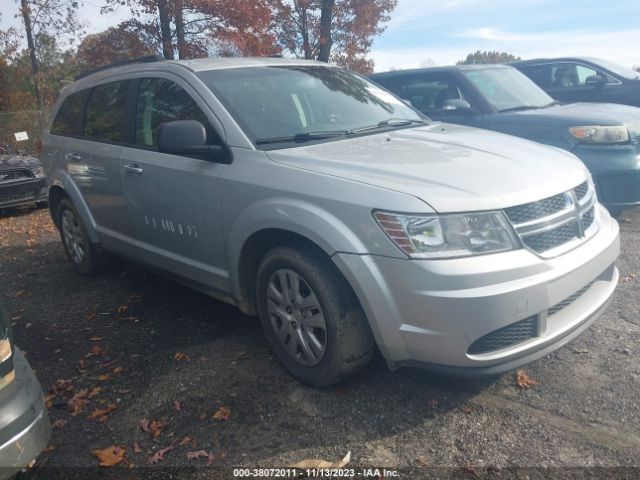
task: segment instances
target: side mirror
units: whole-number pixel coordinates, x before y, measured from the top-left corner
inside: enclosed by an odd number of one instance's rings
[[[593,75],[588,77],[585,79],[585,86],[590,86],[598,88],[599,87],[603,86],[605,82],[605,79],[601,76],[597,75]]]
[[[163,153],[182,155],[195,155],[208,157],[207,159],[221,163],[230,163],[229,153],[222,145],[211,145],[207,144],[207,137],[206,128],[199,122],[195,120],[178,120],[161,124],[158,128],[157,132],[158,150]]]
[[[459,98],[453,99],[445,100],[442,108],[443,112],[448,113],[471,113],[471,105],[465,100]]]

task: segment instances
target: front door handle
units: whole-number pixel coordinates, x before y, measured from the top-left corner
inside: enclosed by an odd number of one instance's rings
[[[143,173],[143,169],[139,167],[139,166],[135,164],[130,164],[132,165],[124,165],[124,170],[128,173],[137,174],[141,174]]]
[[[78,162],[81,161],[82,158],[78,153],[72,152],[65,154],[65,158],[70,161]]]

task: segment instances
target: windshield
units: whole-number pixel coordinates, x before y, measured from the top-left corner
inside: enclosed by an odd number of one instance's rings
[[[595,64],[599,65],[613,73],[624,78],[631,79],[636,79],[640,78],[640,72],[636,71],[610,61],[601,59],[591,61]]]
[[[199,76],[220,100],[256,145],[274,144],[336,138],[367,127],[366,132],[375,132],[382,128],[406,127],[425,120],[421,115],[391,94],[363,78],[342,69],[322,66],[279,66],[225,69],[200,72]]]
[[[494,68],[464,71],[464,75],[471,81],[482,95],[496,110],[501,111],[543,107],[554,103],[553,99],[525,75],[513,68]]]

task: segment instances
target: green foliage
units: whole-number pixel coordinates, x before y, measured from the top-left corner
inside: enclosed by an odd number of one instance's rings
[[[520,60],[521,58],[505,52],[491,51],[481,51],[479,50],[474,53],[469,53],[465,59],[457,62],[457,65],[480,64],[502,64]]]

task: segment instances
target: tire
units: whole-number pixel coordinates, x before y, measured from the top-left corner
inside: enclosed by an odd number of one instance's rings
[[[92,275],[99,272],[104,266],[106,262],[105,254],[95,245],[90,242],[85,226],[72,203],[67,199],[62,199],[58,205],[56,217],[63,245],[69,259],[77,272],[86,275]]]
[[[329,261],[309,249],[297,249],[289,247],[277,247],[267,252],[258,270],[257,283],[257,297],[259,315],[267,339],[276,355],[292,375],[307,384],[318,387],[334,384],[354,374],[366,366],[371,359],[375,344],[368,322],[351,288]]]

